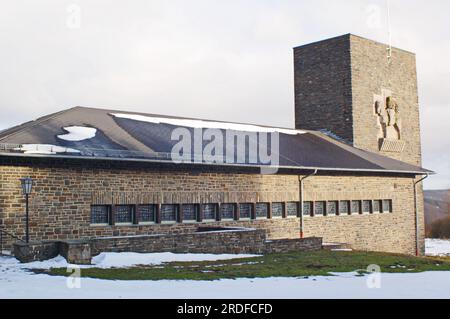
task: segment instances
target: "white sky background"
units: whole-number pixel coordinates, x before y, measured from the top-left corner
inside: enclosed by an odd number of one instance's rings
[[[140,0],[127,1],[97,0],[70,1],[58,0],[0,0],[0,130],[40,116],[76,105],[102,107],[115,109],[290,127],[294,126],[294,92],[292,47],[299,45],[347,33],[352,33],[383,42],[388,42],[385,0],[300,1],[228,0],[181,1],[165,0],[158,1]],[[426,188],[450,188],[450,59],[450,0],[391,0],[392,39],[393,45],[417,53],[424,166],[439,172],[426,183]],[[77,4],[81,10],[80,24],[78,29],[71,10],[70,4]]]

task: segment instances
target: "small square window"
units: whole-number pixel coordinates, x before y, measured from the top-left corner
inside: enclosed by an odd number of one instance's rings
[[[239,204],[239,209],[240,219],[251,219],[252,214],[253,204],[249,203],[243,203]]]
[[[177,219],[178,205],[170,204],[164,204],[162,205],[161,206],[161,210],[160,214],[161,222],[164,223],[173,223],[177,221]]]
[[[374,200],[373,203],[373,213],[379,213],[383,212],[381,210],[382,204],[380,200]]]
[[[299,203],[297,202],[288,202],[286,205],[286,209],[287,217],[298,217],[299,215]]]
[[[306,216],[311,216],[312,214],[312,207],[313,203],[309,201],[305,201],[304,203],[303,201],[303,215]]]
[[[202,204],[202,208],[203,218],[204,221],[215,221],[217,217],[216,215],[217,213],[217,204]]]
[[[382,206],[383,212],[387,213],[391,213],[392,211],[392,200],[383,200],[382,202]]]
[[[182,207],[182,218],[183,222],[196,222],[198,219],[198,206],[194,204],[183,204]]]
[[[327,203],[327,215],[329,216],[333,216],[337,215],[337,211],[338,203],[337,201],[330,201],[328,202]]]
[[[118,205],[116,206],[115,207],[115,220],[116,224],[131,224],[133,221],[133,216],[134,206],[132,205]]]
[[[256,206],[256,218],[263,219],[268,217],[269,209],[269,204],[267,203],[257,203]]]
[[[362,203],[362,212],[365,214],[370,214],[372,211],[372,202],[369,200],[364,200]]]
[[[339,214],[342,215],[346,215],[350,214],[350,202],[348,201],[340,201],[339,204]]]
[[[361,202],[359,201],[351,201],[351,213],[354,214],[360,214],[361,210]]]
[[[314,216],[324,216],[325,214],[325,202],[323,201],[318,201],[314,203]]]
[[[139,218],[139,223],[154,223],[156,218],[156,213],[157,205],[153,204],[149,204],[147,205],[139,205],[137,206],[137,210]]]
[[[284,209],[284,204],[280,202],[278,203],[272,203],[272,218],[281,218],[283,217]]]
[[[107,205],[92,205],[91,208],[91,224],[105,225],[109,225],[110,223],[110,216],[111,206]]]
[[[220,212],[221,220],[232,220],[235,218],[236,204],[233,204],[225,203],[220,205]]]

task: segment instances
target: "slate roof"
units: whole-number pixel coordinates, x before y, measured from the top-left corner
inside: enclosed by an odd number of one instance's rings
[[[225,134],[228,128],[244,128],[239,132],[246,133],[248,126],[257,131],[279,131],[279,168],[300,169],[318,169],[324,171],[350,171],[419,174],[429,174],[434,172],[425,169],[370,152],[358,149],[332,138],[321,132],[296,130],[244,124],[194,119],[82,107],[75,107],[34,120],[0,132],[0,156],[56,157],[111,160],[127,160],[153,162],[171,162],[171,149],[177,141],[171,140],[171,134],[174,129],[181,126],[193,133],[192,120],[206,127],[218,127]],[[94,137],[75,141],[65,140],[59,137],[69,133],[65,128],[74,126],[96,128],[96,133]],[[52,145],[49,150],[54,151],[53,145],[59,147],[58,152],[25,152],[25,145]],[[261,166],[268,165],[260,161],[253,163],[247,157],[245,163],[229,164],[240,166]],[[246,141],[247,156],[250,142]],[[150,121],[142,120],[150,117]],[[206,141],[203,146],[210,142]]]

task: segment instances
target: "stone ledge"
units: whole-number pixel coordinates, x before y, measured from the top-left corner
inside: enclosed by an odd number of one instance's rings
[[[90,264],[92,255],[91,254],[91,247],[89,241],[77,240],[72,241],[64,241],[60,243],[59,254],[66,258],[69,263],[80,264]]]
[[[41,261],[50,259],[58,256],[59,252],[59,242],[55,241],[50,241],[46,242],[34,242],[26,243],[18,242],[14,243],[13,248],[13,254],[20,262],[24,263],[36,261]]]
[[[406,144],[404,141],[391,139],[380,139],[379,141],[380,147],[380,151],[388,152],[399,153],[403,152],[404,149]]]
[[[22,262],[39,261],[53,258],[59,255],[65,257],[68,263],[79,264],[90,264],[91,257],[104,252],[131,252],[146,253],[163,252],[186,253],[233,254],[260,254],[317,250],[322,249],[322,238],[312,237],[308,238],[267,240],[266,231],[262,229],[224,228],[220,229],[214,228],[209,229],[202,228],[200,232],[196,232],[184,234],[174,234],[131,236],[92,238],[88,240],[71,240],[55,242],[42,242],[26,244],[18,243],[14,244],[14,255]]]

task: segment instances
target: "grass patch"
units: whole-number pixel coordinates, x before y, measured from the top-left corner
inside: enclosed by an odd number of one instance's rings
[[[115,280],[208,280],[246,278],[285,277],[296,277],[320,275],[330,275],[330,272],[347,272],[358,271],[363,274],[368,266],[374,264],[380,266],[382,272],[391,273],[410,273],[428,271],[450,271],[450,260],[446,258],[431,257],[423,258],[394,254],[367,252],[337,252],[322,250],[320,251],[272,254],[254,258],[217,261],[191,262],[174,262],[161,265],[139,266],[128,268],[113,268],[109,269],[89,268],[80,270],[82,277]],[[47,274],[69,276],[65,268],[55,268],[48,270]]]

